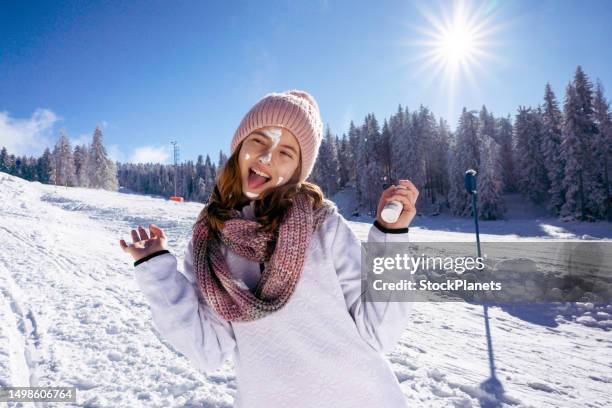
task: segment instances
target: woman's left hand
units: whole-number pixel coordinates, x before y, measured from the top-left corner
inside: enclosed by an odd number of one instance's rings
[[[384,190],[379,201],[376,218],[377,222],[382,226],[386,228],[392,229],[407,228],[416,214],[416,203],[419,193],[418,189],[416,187],[410,180],[399,180],[400,186],[392,186]],[[388,201],[397,201],[403,203],[403,209],[398,219],[395,223],[391,224],[384,222],[381,217],[381,213],[385,205]]]

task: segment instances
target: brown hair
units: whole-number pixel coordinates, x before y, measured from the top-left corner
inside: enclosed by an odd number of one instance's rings
[[[324,202],[324,194],[318,185],[305,181],[300,182],[299,177],[302,165],[301,156],[296,170],[290,179],[283,185],[270,188],[259,195],[255,200],[254,208],[256,221],[262,224],[261,230],[274,233],[283,221],[292,205],[292,198],[299,193],[303,193],[309,198],[315,210],[321,207]],[[233,209],[244,203],[246,199],[243,194],[241,176],[238,159],[243,142],[241,142],[222,168],[218,172],[214,189],[207,203],[200,213],[194,227],[206,217],[212,234],[216,237],[223,227],[224,222],[231,218]]]

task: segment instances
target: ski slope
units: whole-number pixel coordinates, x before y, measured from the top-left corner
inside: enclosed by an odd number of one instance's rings
[[[0,173],[0,386],[76,386],[78,407],[231,407],[236,383],[231,360],[214,373],[202,374],[155,333],[147,304],[134,281],[132,259],[117,245],[120,238],[128,239],[131,227],[155,223],[167,232],[170,250],[181,258],[189,239],[190,228],[203,205],[196,203],[178,203],[144,195],[42,185]],[[490,366],[482,307],[461,303],[415,303],[413,319],[396,348],[387,355],[411,407],[597,407],[612,406],[612,307],[595,307],[590,304],[575,304],[564,308],[546,307],[515,309],[488,308],[496,377],[501,385],[496,395],[486,393],[481,385],[489,379]],[[482,222],[483,240],[559,239],[587,239],[610,238],[610,223],[564,224],[548,218]],[[411,240],[473,241],[470,220],[441,217],[416,217],[411,228]],[[363,217],[350,223],[359,238],[365,240],[371,221]],[[340,208],[349,204],[346,190],[337,196]],[[66,407],[67,403],[46,403],[37,406]]]

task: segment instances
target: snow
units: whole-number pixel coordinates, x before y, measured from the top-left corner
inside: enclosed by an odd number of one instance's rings
[[[147,304],[134,281],[132,259],[119,248],[118,239],[128,239],[131,227],[155,223],[166,231],[171,251],[182,258],[193,223],[203,205],[191,202],[179,203],[156,197],[81,188],[57,187],[23,180],[0,172],[0,335],[0,386],[77,386],[77,405],[83,407],[230,407],[237,387],[231,360],[214,373],[202,374],[155,333]],[[395,349],[387,355],[411,406],[436,407],[516,406],[521,407],[593,407],[612,406],[612,307],[589,304],[545,305],[487,309],[496,378],[491,380],[483,307],[461,303],[415,303],[413,319]],[[525,218],[481,222],[482,240],[610,239],[610,223],[567,223],[543,217]],[[439,216],[417,216],[410,228],[412,240],[474,241],[471,220]],[[345,212],[358,237],[364,241],[372,220],[364,216],[352,218]],[[350,207],[351,191],[342,191],[335,197],[340,209]],[[47,403],[48,407],[71,406],[65,403]]]

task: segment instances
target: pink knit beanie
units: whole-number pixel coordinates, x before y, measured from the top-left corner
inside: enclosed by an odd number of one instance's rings
[[[235,133],[231,143],[231,155],[239,145],[251,132],[257,129],[268,126],[284,127],[296,137],[301,149],[302,167],[300,175],[300,181],[304,181],[310,174],[316,160],[322,137],[322,124],[318,105],[313,97],[305,91],[297,90],[292,90],[281,93],[269,93],[257,102],[244,117]]]

